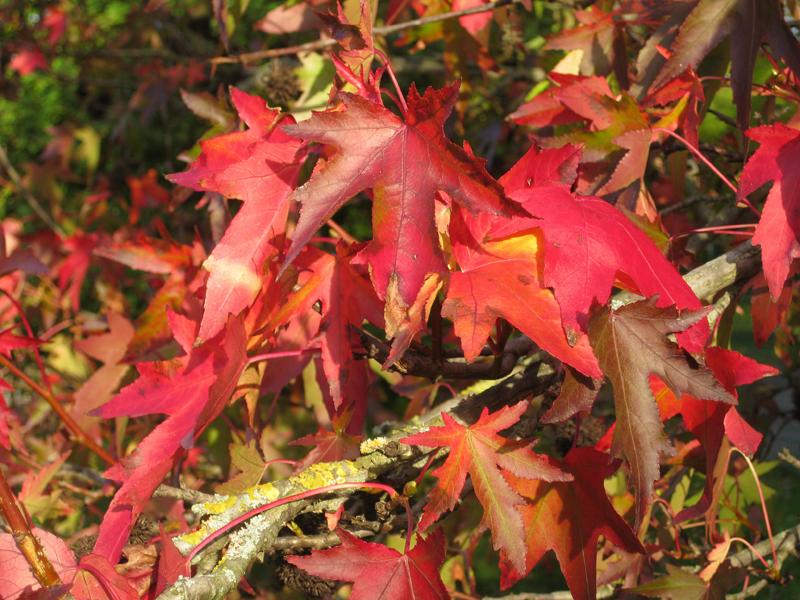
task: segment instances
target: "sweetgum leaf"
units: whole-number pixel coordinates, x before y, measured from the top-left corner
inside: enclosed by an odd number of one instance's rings
[[[774,124],[750,129],[746,136],[762,144],[750,158],[743,169],[738,193],[740,197],[747,196],[769,181],[773,182],[752,240],[754,244],[761,246],[765,277],[773,300],[777,300],[780,296],[794,259],[800,257],[800,173],[797,168],[797,161],[800,156],[800,131],[781,124]]]
[[[336,532],[342,543],[339,547],[322,550],[315,550],[308,556],[292,556],[285,558],[288,562],[316,576],[334,580],[355,582],[349,596],[351,600],[405,600],[411,598],[422,600],[444,600],[450,597],[439,575],[439,569],[445,558],[445,538],[440,528],[427,538],[419,537],[415,546],[405,555],[384,545],[363,541],[339,528]]]
[[[486,171],[483,164],[444,137],[443,126],[458,96],[458,83],[439,90],[429,89],[421,96],[412,85],[408,97],[408,112],[404,121],[382,106],[355,95],[341,93],[342,106],[314,114],[310,120],[283,128],[288,133],[306,140],[329,144],[336,148],[335,155],[315,171],[308,183],[297,189],[291,197],[301,203],[301,213],[286,262],[292,261],[321,225],[349,199],[368,188],[373,192],[373,238],[358,257],[370,266],[372,280],[379,297],[387,299],[386,314],[413,305],[428,273],[443,273],[446,269],[438,242],[434,219],[434,199],[436,192],[444,192],[455,202],[472,211],[486,211],[496,214],[511,214],[514,209],[499,186]]]
[[[562,318],[567,329],[585,330],[590,309],[593,303],[605,305],[620,274],[625,276],[623,281],[631,289],[647,297],[658,296],[657,305],[662,307],[674,305],[681,309],[698,309],[702,306],[693,291],[650,239],[618,209],[599,198],[575,195],[565,186],[550,185],[525,188],[511,192],[510,196],[521,202],[523,207],[537,219],[530,222],[532,226],[541,228],[545,242],[543,275],[544,285],[552,288],[560,306]],[[689,349],[694,351],[703,347],[701,343]],[[699,337],[705,338],[706,325]]]
[[[454,217],[451,226],[453,249],[460,271],[452,273],[442,314],[453,321],[456,335],[460,338],[465,357],[469,362],[478,356],[498,318],[503,318],[528,336],[546,351],[588,376],[598,377],[602,375],[585,334],[578,334],[570,341],[564,331],[560,310],[552,291],[545,287],[539,276],[538,238],[530,233],[517,235],[496,241],[490,240],[479,245],[469,239],[466,231],[458,232],[458,219]]]
[[[319,289],[314,293],[321,303],[322,320],[320,324],[320,336],[322,365],[329,386],[334,406],[338,410],[342,404],[344,394],[351,376],[355,376],[355,371],[351,340],[352,336],[351,328],[361,326],[365,319],[380,328],[384,324],[381,304],[367,278],[358,273],[351,263],[352,251],[341,244],[337,247],[336,256],[324,254],[311,265],[320,280]]]
[[[226,134],[201,142],[202,153],[187,171],[167,176],[172,182],[198,190],[217,192],[228,198],[244,200],[244,204],[205,263],[205,268],[210,272],[205,299],[205,309],[199,335],[202,339],[210,339],[223,328],[230,313],[236,315],[253,302],[261,287],[261,272],[265,259],[276,250],[271,245],[272,240],[283,233],[289,205],[288,198],[296,183],[302,161],[302,143],[286,134],[278,127],[281,117],[279,110],[270,109],[260,97],[231,88],[231,98],[240,117],[249,127],[246,131]]]
[[[143,439],[132,453],[106,471],[106,477],[122,484],[113,499],[100,526],[94,552],[113,563],[117,562],[133,525],[153,492],[169,471],[178,452],[191,446],[194,440],[224,408],[246,363],[246,332],[240,319],[230,319],[224,331],[205,344],[192,348],[190,338],[195,329],[191,321],[173,317],[172,322],[176,339],[192,351],[187,356],[158,363],[139,363],[140,377],[97,411],[97,415],[107,418],[122,416],[136,417],[151,414],[164,414],[168,417]]]
[[[477,422],[469,427],[462,426],[446,413],[441,414],[445,425],[403,438],[402,443],[450,449],[444,464],[433,472],[438,480],[435,488],[431,491],[420,522],[420,528],[424,530],[438,519],[441,514],[455,507],[469,473],[477,497],[484,509],[483,523],[491,530],[495,549],[503,551],[517,570],[523,571],[525,565],[524,526],[518,509],[524,502],[508,483],[502,471],[510,472],[520,477],[553,481],[565,481],[572,478],[552,463],[548,457],[534,453],[528,448],[501,437],[498,433],[516,423],[528,406],[524,401],[490,414],[485,407]]]
[[[619,463],[611,460],[609,456],[592,448],[580,447],[571,449],[564,459],[563,469],[574,476],[574,481],[549,483],[509,476],[510,484],[528,500],[521,510],[525,527],[526,563],[524,571],[517,571],[505,555],[501,559],[502,585],[505,589],[520,579],[538,563],[548,550],[554,551],[573,597],[577,600],[588,600],[596,598],[596,568],[597,546],[600,535],[628,552],[645,552],[643,547],[629,526],[615,510],[605,492],[603,481],[617,470]]]
[[[659,458],[671,453],[671,448],[663,432],[656,403],[649,386],[649,375],[656,375],[677,394],[687,392],[700,399],[734,403],[735,399],[716,379],[711,371],[703,367],[693,367],[676,346],[667,339],[667,335],[684,330],[705,316],[707,311],[684,311],[681,315],[671,308],[659,308],[650,300],[627,305],[616,311],[606,310],[599,312],[592,319],[589,326],[589,336],[601,367],[612,384],[617,420],[612,447],[614,454],[624,458],[629,469],[635,491],[637,522],[641,518],[645,505],[649,503],[653,490],[653,482],[659,478]]]

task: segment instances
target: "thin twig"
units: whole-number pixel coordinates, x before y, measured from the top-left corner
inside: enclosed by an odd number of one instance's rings
[[[783,448],[778,454],[778,458],[795,468],[800,469],[800,460],[791,453],[788,448]]]
[[[522,338],[519,344],[510,344],[500,356],[499,363],[491,362],[480,362],[468,363],[456,360],[448,361],[437,361],[435,357],[424,356],[410,349],[390,367],[394,370],[403,374],[425,377],[434,380],[443,377],[449,379],[499,379],[509,374],[516,365],[519,357],[527,355],[536,347],[528,338]],[[368,357],[383,363],[387,360],[390,350],[387,344],[367,331],[358,330],[362,344]]]
[[[162,483],[155,491],[153,497],[161,497],[172,498],[189,502],[194,504],[199,503],[203,503],[213,501],[215,496],[196,490],[174,487]]]
[[[278,537],[269,549],[271,552],[283,552],[290,551],[292,552],[303,549],[323,549],[341,544],[340,538],[333,532],[315,535],[309,535],[301,537],[295,536],[284,536]],[[359,530],[347,532],[359,538],[365,538],[375,535],[375,532],[368,530]]]
[[[53,219],[38,200],[23,183],[19,174],[11,162],[3,145],[0,143],[0,165],[8,175],[17,192],[25,198],[35,213],[60,237],[67,237],[65,232]]]
[[[499,8],[521,2],[521,0],[495,0],[494,2],[470,8],[413,19],[401,23],[373,28],[373,35],[380,36],[389,35],[412,28],[470,15],[493,11]],[[211,64],[233,64],[237,63],[246,64],[266,59],[298,54],[308,52],[322,50],[332,47],[337,43],[335,39],[325,38],[302,44],[281,48],[263,50],[236,55],[215,57],[210,59]]]
[[[8,359],[0,354],[0,365],[6,368],[48,403],[61,419],[76,441],[90,450],[110,466],[116,462],[114,457],[92,439],[81,427],[55,396],[32,379]]]
[[[27,521],[18,506],[17,501],[3,474],[0,469],[0,512],[10,528],[15,543],[27,562],[33,575],[43,588],[49,588],[61,583],[59,576],[46,554],[38,538],[33,534]]]
[[[741,592],[733,594],[729,594],[725,596],[726,600],[744,600],[756,595],[770,583],[765,579],[761,579],[753,585],[749,586]]]
[[[774,543],[777,549],[778,565],[790,554],[797,554],[800,543],[800,523],[794,527],[780,532],[774,536]],[[758,560],[757,556],[750,548],[746,548],[728,558],[732,566],[737,567],[746,567]],[[771,547],[771,540],[765,540],[754,545],[754,549],[759,553],[764,554],[769,552]]]

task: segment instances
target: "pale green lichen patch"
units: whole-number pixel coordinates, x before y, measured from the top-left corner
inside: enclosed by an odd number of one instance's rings
[[[279,490],[271,483],[265,483],[248,488],[246,491],[248,502],[255,501],[263,504],[277,500],[281,495]]]
[[[179,549],[183,549],[180,546],[184,544],[189,547],[193,547],[197,545],[209,535],[210,533],[204,525],[201,525],[198,529],[187,533],[177,537],[177,542],[179,542]]]
[[[310,466],[291,480],[304,489],[314,489],[337,483],[342,483],[363,475],[353,461],[345,460],[333,463],[317,463]]]
[[[237,496],[221,496],[219,500],[215,500],[204,503],[200,505],[200,513],[207,515],[213,515],[220,514],[231,508],[237,503]]]
[[[371,439],[364,440],[361,444],[359,448],[361,455],[366,455],[383,449],[389,440],[385,436],[381,436]]]

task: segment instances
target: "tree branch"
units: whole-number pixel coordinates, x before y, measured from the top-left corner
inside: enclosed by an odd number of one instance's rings
[[[196,490],[174,487],[162,483],[155,491],[153,497],[161,497],[172,498],[186,501],[192,503],[200,503],[213,501],[215,496]]]
[[[778,558],[780,564],[790,554],[797,554],[800,549],[800,523],[794,527],[783,531],[774,536],[774,541],[777,551]],[[728,558],[732,566],[737,567],[746,567],[760,559],[756,555],[749,547],[744,549],[733,555]],[[753,546],[760,554],[765,555],[769,553],[771,549],[770,540],[765,540]],[[781,565],[776,565],[777,569]]]
[[[404,22],[386,26],[373,27],[373,34],[377,36],[389,35],[412,28],[474,14],[492,11],[502,7],[518,3],[523,0],[496,0],[490,3],[461,10],[438,14],[409,20]],[[250,52],[237,55],[215,57],[210,59],[211,64],[233,64],[237,63],[246,64],[266,59],[326,49],[336,45],[337,41],[331,37],[293,46]]]
[[[440,377],[448,379],[500,379],[510,374],[521,356],[529,355],[536,347],[529,338],[517,338],[507,344],[503,352],[495,360],[469,363],[463,360],[448,360],[438,361],[433,357],[425,356],[411,349],[407,350],[405,354],[390,367],[394,370],[403,374],[429,378],[434,381]],[[390,349],[387,343],[368,332],[360,329],[358,331],[367,356],[383,364],[389,356]]]

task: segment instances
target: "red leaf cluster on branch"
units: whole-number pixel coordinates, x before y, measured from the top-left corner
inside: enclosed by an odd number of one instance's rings
[[[427,487],[418,524],[407,530],[405,552],[361,539],[341,527],[343,512],[326,515],[341,545],[286,559],[311,575],[353,584],[350,598],[448,598],[442,576],[448,515],[471,492],[499,559],[502,588],[516,584],[552,550],[574,598],[596,597],[598,545],[625,555],[653,553],[643,540],[660,485],[662,464],[698,452],[706,477],[700,501],[675,515],[674,522],[705,516],[713,521],[731,444],[753,455],[761,440],[736,409],[737,388],[777,372],[725,347],[726,333],[694,292],[657,240],[669,237],[646,179],[655,151],[689,150],[700,168],[722,172],[700,152],[701,123],[707,88],[696,70],[727,35],[747,38],[732,45],[732,90],[742,128],[751,122],[749,83],[759,46],[764,41],[789,68],[787,87],[800,69],[800,47],[783,19],[779,0],[693,0],[665,3],[676,11],[669,17],[653,2],[606,3],[578,13],[579,26],[552,38],[547,48],[570,52],[549,76],[548,89],[522,104],[507,120],[533,131],[525,153],[497,179],[469,144],[452,142],[448,120],[464,98],[460,82],[402,93],[388,58],[374,43],[368,3],[362,1],[356,23],[348,21],[345,8],[322,18],[341,47],[331,55],[336,73],[329,104],[300,122],[235,85],[228,90],[234,114],[211,97],[183,94],[192,109],[214,115],[217,127],[185,171],[166,176],[172,183],[204,194],[204,202],[224,213],[229,199],[242,202],[208,253],[199,239],[189,245],[135,231],[147,208],[172,206],[175,198],[155,181],[155,172],[127,180],[131,195],[130,231],[113,234],[79,231],[64,237],[51,273],[65,305],[76,314],[81,309],[81,289],[94,260],[113,270],[129,267],[152,275],[153,296],[135,323],[110,311],[108,332],[76,343],[77,350],[104,363],[76,397],[73,436],[89,448],[100,439],[96,419],[164,417],[103,474],[118,487],[101,521],[92,552],[77,561],[61,541],[39,531],[59,576],[76,598],[137,596],[132,579],[115,571],[141,515],[164,480],[196,461],[202,437],[234,401],[244,397],[245,434],[235,443],[243,472],[253,460],[258,481],[272,464],[293,461],[268,456],[273,441],[256,435],[260,419],[273,417],[283,389],[319,389],[311,405],[319,430],[293,442],[315,446],[298,469],[355,457],[367,423],[384,409],[369,402],[378,369],[393,387],[415,390],[414,412],[437,398],[455,367],[469,383],[451,391],[469,396],[471,380],[520,374],[532,364],[548,367],[559,387],[550,407],[528,396],[503,398],[471,423],[445,411],[438,426],[412,424],[392,441],[431,452],[416,484]],[[751,243],[761,248],[764,290],[752,293],[757,337],[763,342],[789,311],[800,250],[799,129],[776,122],[745,131],[759,146],[744,163],[735,197],[760,215]],[[556,452],[542,431],[590,418],[607,379],[614,419],[600,440],[582,444],[579,429],[566,452]],[[162,528],[160,564],[147,571],[159,593],[190,569]],[[371,211],[371,238],[359,242],[335,222],[344,207],[366,203]],[[38,351],[41,339],[0,330],[0,361],[12,369],[12,351]],[[639,52],[635,74],[627,62],[626,31],[661,23]],[[676,447],[665,433],[665,421],[679,414],[693,442]],[[462,33],[479,46],[491,16],[462,20]],[[10,67],[24,74],[47,65],[28,50],[17,52]],[[21,562],[9,535],[2,535],[0,557],[9,569]],[[622,467],[628,487],[613,502],[604,485]],[[15,598],[36,581],[20,576],[0,589]],[[0,445],[9,450],[11,416],[2,404]],[[58,404],[43,366],[38,394]],[[405,467],[419,471],[421,450],[415,449]],[[762,213],[755,208],[761,187],[770,183]],[[268,416],[259,413],[259,400],[273,394]],[[130,364],[139,374],[118,391]],[[659,159],[658,170],[677,169],[670,158]],[[626,292],[631,302],[611,305],[618,292]],[[2,248],[10,273],[21,269]],[[390,77],[394,90],[380,87]]]

